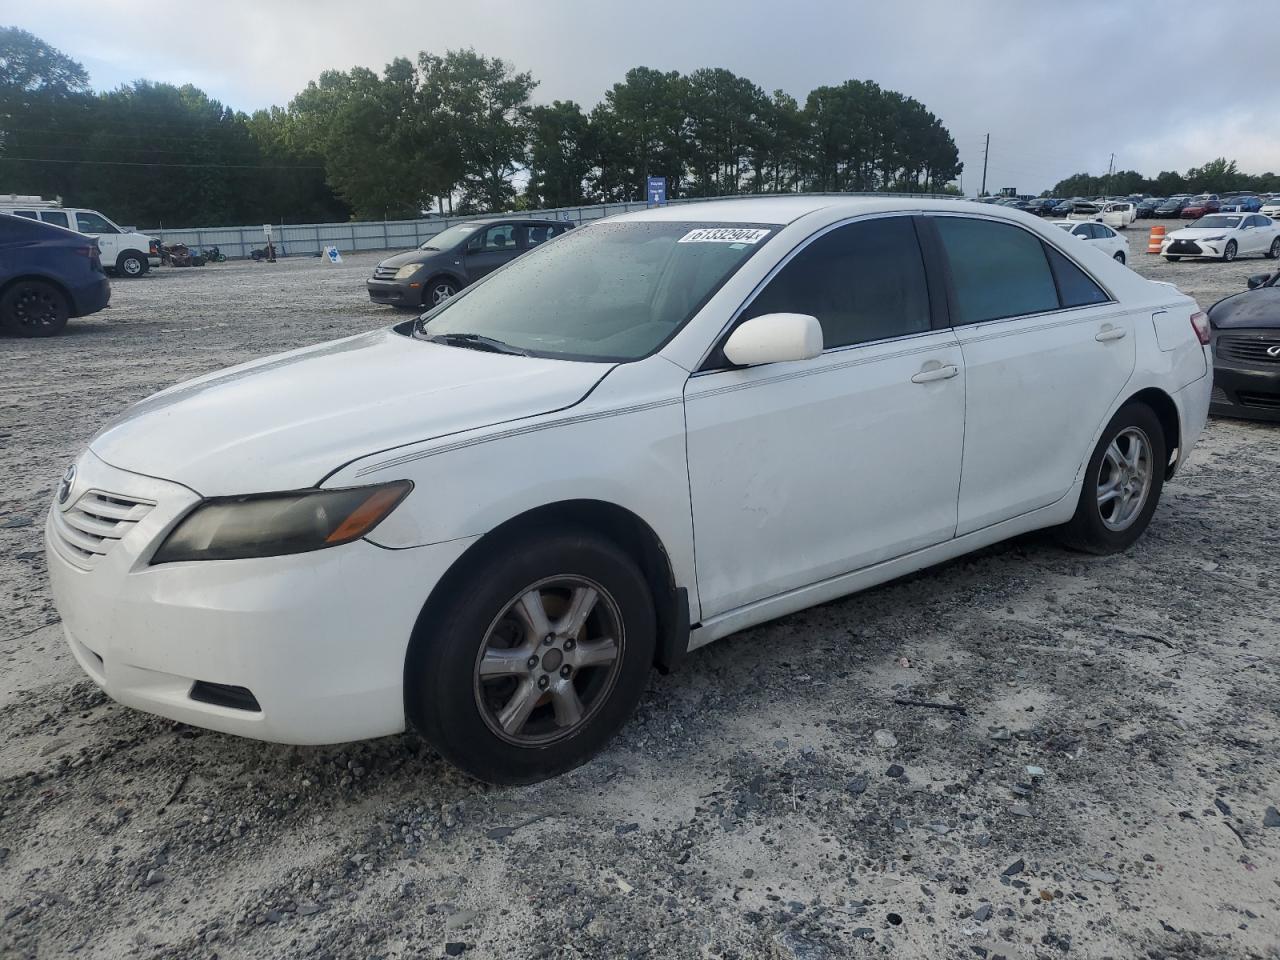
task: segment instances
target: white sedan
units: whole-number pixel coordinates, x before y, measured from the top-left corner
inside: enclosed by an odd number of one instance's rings
[[[1273,198],[1265,201],[1262,206],[1259,212],[1263,215],[1273,219],[1280,218],[1280,198]]]
[[[1110,227],[1102,223],[1069,221],[1054,221],[1056,225],[1079,239],[1087,241],[1092,245],[1102,250],[1118,262],[1126,263],[1129,251],[1128,240]]]
[[[1214,258],[1229,262],[1242,255],[1260,255],[1273,260],[1280,256],[1280,224],[1261,214],[1241,213],[1216,213],[1203,216],[1187,227],[1166,235],[1161,244],[1161,254],[1173,263],[1185,257]]]
[[[197,726],[289,744],[328,743],[419,730],[442,755],[479,778],[502,783],[531,782],[569,769],[601,750],[638,704],[654,666],[673,669],[692,648],[1038,528],[1057,528],[1067,543],[1097,554],[1127,549],[1148,527],[1166,481],[1184,463],[1204,424],[1210,397],[1209,325],[1192,300],[1168,284],[1149,282],[1095,248],[1019,211],[955,201],[796,195],[656,208],[590,224],[525,254],[416,320],[252,362],[177,385],[141,402],[98,432],[59,483],[45,526],[49,578],[71,652],[89,677],[120,703]]]

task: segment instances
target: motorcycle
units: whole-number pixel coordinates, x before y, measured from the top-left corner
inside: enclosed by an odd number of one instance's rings
[[[272,259],[272,249],[274,252],[274,258],[280,258],[286,256],[286,252],[283,244],[272,242],[270,248],[266,247],[251,250],[250,257],[255,261],[265,261]]]
[[[225,262],[227,258],[225,254],[222,253],[217,245],[215,245],[202,251],[200,255],[206,263]]]

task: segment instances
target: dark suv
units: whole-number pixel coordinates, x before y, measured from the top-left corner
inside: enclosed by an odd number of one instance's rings
[[[380,261],[366,285],[373,302],[414,309],[437,305],[455,294],[464,287],[538,245],[560,235],[573,227],[573,223],[559,220],[516,218],[501,218],[469,221],[449,228],[427,240],[417,249]]]
[[[64,228],[0,213],[0,333],[29,337],[53,336],[63,330],[69,318],[88,315],[103,309],[110,300],[110,284],[103,270],[96,240]]]

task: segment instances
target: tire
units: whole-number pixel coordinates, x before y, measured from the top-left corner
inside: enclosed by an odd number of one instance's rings
[[[436,277],[424,286],[422,301],[422,305],[427,308],[434,307],[456,295],[460,289],[456,281],[447,277]]]
[[[1121,264],[1126,264],[1126,257],[1124,251],[1117,251],[1112,258]]]
[[[1165,259],[1169,262],[1179,262],[1181,258],[1180,256],[1170,256],[1166,255]]]
[[[1084,483],[1075,515],[1059,532],[1063,544],[1081,551],[1101,555],[1123,551],[1135,542],[1145,530],[1158,504],[1167,464],[1167,447],[1161,423],[1151,408],[1141,402],[1130,402],[1120,409],[1103,432],[1087,466]],[[1116,486],[1132,492],[1132,496],[1114,496],[1103,502],[1099,494]],[[1130,457],[1137,454],[1137,468],[1132,467]]]
[[[137,251],[128,250],[122,253],[117,259],[115,267],[117,275],[128,278],[135,278],[143,276],[148,272],[149,266],[147,256]]]
[[[1275,259],[1280,258],[1280,236],[1275,238],[1264,256],[1269,259]]]
[[[405,702],[408,720],[446,759],[474,777],[495,784],[524,784],[546,779],[580,765],[601,750],[631,715],[646,685],[656,645],[656,617],[649,587],[637,564],[616,545],[581,528],[539,529],[505,542],[466,567],[461,582],[453,584],[441,609],[433,609],[419,622],[406,659]],[[587,599],[592,589],[597,593],[581,631],[563,625],[578,598]],[[530,594],[538,596],[543,616],[523,614]],[[612,660],[604,661],[611,650],[602,641],[615,631]],[[581,661],[585,657],[601,660],[594,666]],[[535,628],[541,618],[545,635]]]
[[[1222,257],[1222,262],[1232,262],[1237,256],[1238,246],[1236,241],[1232,240],[1226,244]]]
[[[0,299],[0,331],[21,337],[33,338],[54,336],[62,332],[70,316],[70,307],[66,296],[56,287],[48,282],[36,279],[19,281],[8,288]]]

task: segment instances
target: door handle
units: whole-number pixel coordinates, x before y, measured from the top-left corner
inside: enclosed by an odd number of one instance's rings
[[[959,369],[957,365],[949,364],[922,370],[910,378],[913,383],[920,384],[953,378],[958,375]]]
[[[1127,332],[1124,328],[1112,327],[1108,327],[1096,334],[1095,339],[1099,342],[1119,341],[1127,336]]]

